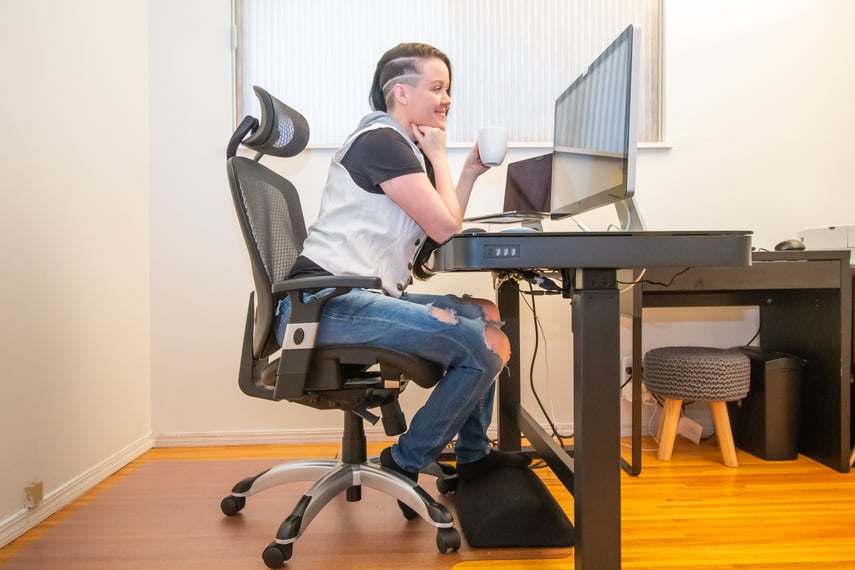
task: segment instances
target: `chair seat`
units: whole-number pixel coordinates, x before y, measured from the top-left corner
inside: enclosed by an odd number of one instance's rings
[[[430,361],[406,353],[382,348],[363,345],[337,346],[315,348],[314,355],[310,376],[313,380],[325,378],[339,377],[340,371],[339,366],[352,366],[355,371],[379,363],[383,374],[383,378],[397,378],[402,376],[412,381],[420,387],[429,388],[434,387],[444,373],[442,367]]]
[[[444,374],[444,369],[435,363],[406,353],[375,347],[360,345],[337,345],[314,349],[312,364],[308,375],[310,380],[306,387],[306,391],[319,391],[334,390],[343,388],[342,378],[356,378],[369,367],[379,363],[385,378],[395,378],[402,377],[412,381],[421,388],[432,388]],[[279,362],[278,358],[270,361],[265,367],[261,375],[263,385],[271,387],[275,385]]]

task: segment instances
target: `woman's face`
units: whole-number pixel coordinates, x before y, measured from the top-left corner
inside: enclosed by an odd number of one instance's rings
[[[410,121],[414,124],[433,127],[445,130],[447,113],[450,106],[450,81],[448,68],[442,60],[434,58],[423,61],[421,76],[416,86],[407,86],[409,94],[408,101],[408,112]]]

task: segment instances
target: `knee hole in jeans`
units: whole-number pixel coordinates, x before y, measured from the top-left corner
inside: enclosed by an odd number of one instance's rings
[[[509,361],[511,350],[509,341],[506,335],[497,328],[493,327],[486,327],[484,332],[485,336],[485,340],[489,348],[501,358],[503,366]]]
[[[496,326],[486,322],[483,331],[485,345],[501,359],[503,365],[509,361],[510,357],[510,343],[505,334]],[[455,313],[449,310],[431,306],[431,314],[441,322],[452,325],[457,325],[459,321]]]

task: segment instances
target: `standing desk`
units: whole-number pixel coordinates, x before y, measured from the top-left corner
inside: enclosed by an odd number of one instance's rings
[[[621,570],[620,488],[620,308],[617,268],[695,266],[748,266],[751,261],[749,232],[672,232],[500,233],[457,234],[435,252],[434,269],[438,271],[506,271],[546,268],[560,273],[563,295],[572,302],[574,427],[573,457],[555,443],[520,403],[519,321],[519,292],[515,280],[505,280],[498,290],[498,303],[505,325],[504,330],[510,342],[512,358],[498,380],[498,424],[500,448],[507,450],[520,450],[522,432],[574,497],[575,570]]]
[[[853,316],[852,273],[849,250],[814,250],[810,251],[757,251],[752,253],[752,265],[745,267],[693,267],[678,275],[683,268],[649,268],[630,297],[633,306],[623,308],[623,312],[632,316],[633,363],[642,363],[642,340],[641,313],[645,307],[753,306],[759,307],[760,326],[759,345],[763,351],[789,353],[806,361],[802,373],[798,448],[800,453],[842,473],[849,472],[853,427],[851,409],[852,320]],[[633,476],[641,470],[641,367],[633,366],[632,463],[623,465]],[[651,282],[670,283],[665,286]]]

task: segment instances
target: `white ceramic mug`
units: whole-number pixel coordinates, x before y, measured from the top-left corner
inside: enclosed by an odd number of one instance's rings
[[[477,140],[481,162],[485,165],[493,167],[501,165],[505,157],[507,146],[507,129],[503,127],[485,127],[478,130]]]

